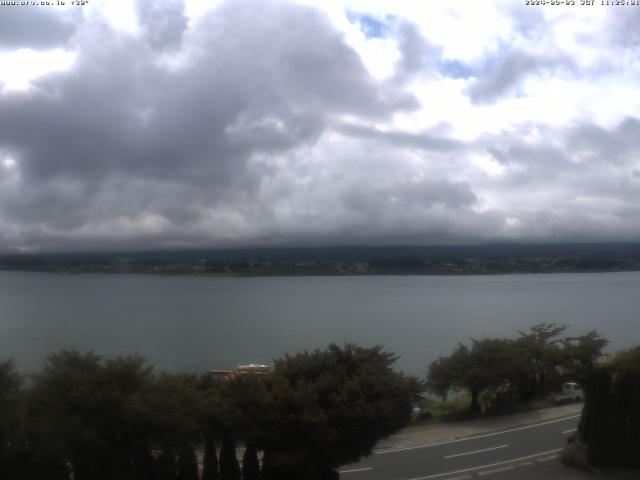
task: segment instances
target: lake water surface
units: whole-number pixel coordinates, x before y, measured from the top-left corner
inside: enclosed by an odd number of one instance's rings
[[[266,362],[285,353],[325,346],[330,342],[354,342],[367,346],[381,344],[400,356],[396,366],[410,374],[424,375],[430,361],[472,337],[516,336],[518,331],[540,322],[555,322],[570,325],[570,334],[581,334],[596,329],[611,341],[610,351],[640,344],[640,273],[516,275],[492,276],[391,276],[226,278],[184,276],[88,275],[0,272],[0,360],[12,356],[23,371],[35,371],[47,354],[64,348],[91,349],[101,354],[142,353],[159,369],[201,371],[207,368],[225,368],[248,362]]]

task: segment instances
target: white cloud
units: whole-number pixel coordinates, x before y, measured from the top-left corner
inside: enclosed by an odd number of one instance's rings
[[[62,49],[44,50],[18,49],[20,50],[0,51],[0,86],[2,90],[24,90],[28,88],[32,85],[32,81],[47,74],[58,71],[68,70],[73,64],[75,57],[74,53],[66,51]]]
[[[12,170],[16,167],[17,163],[16,162],[13,158],[9,157],[6,157],[2,162],[3,167],[7,170]]]

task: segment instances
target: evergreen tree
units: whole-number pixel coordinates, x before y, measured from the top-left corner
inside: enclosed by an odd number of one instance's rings
[[[586,445],[587,458],[593,464],[604,467],[640,467],[640,346],[618,355],[608,362],[595,369],[587,385],[585,404],[581,421],[578,429],[579,445]]]
[[[173,450],[166,448],[162,450],[162,451],[156,461],[156,476],[157,480],[177,480],[177,467]]]
[[[218,465],[218,460],[212,433],[208,431],[205,436],[204,450],[202,480],[219,480]]]
[[[260,480],[260,470],[259,463],[257,455],[257,449],[255,445],[251,443],[247,444],[243,457],[242,474],[243,480]]]
[[[16,370],[12,360],[0,362],[0,472],[7,472],[14,469],[18,460],[18,456],[22,453],[22,433],[19,418],[23,409],[23,378]]]
[[[247,442],[265,450],[262,474],[264,480],[303,479],[312,472],[326,471],[344,464],[354,462],[371,452],[378,441],[406,425],[411,418],[411,403],[415,394],[414,388],[417,384],[391,368],[395,355],[383,351],[381,347],[363,348],[348,344],[343,347],[333,344],[328,349],[302,353],[277,360],[272,373],[266,377],[250,379],[242,378],[231,380],[226,391],[230,404],[239,413],[230,416],[234,433]]]
[[[143,450],[145,451],[140,452],[136,460],[136,470],[135,480],[156,480],[155,469],[155,459],[148,450]]]
[[[125,478],[134,475],[138,453],[147,449],[150,441],[149,418],[145,401],[152,378],[151,369],[141,357],[134,356],[105,359],[92,353],[80,353],[76,351],[62,351],[48,357],[41,372],[35,377],[29,399],[30,446],[39,456],[55,463],[64,465],[70,463],[76,480],[98,480],[116,477]]]
[[[220,458],[220,480],[241,480],[241,473],[236,454],[236,443],[234,438],[226,431],[222,438]]]
[[[275,471],[272,460],[272,456],[268,449],[265,449],[263,453],[261,473],[262,480],[278,480],[277,472]]]
[[[178,474],[177,476],[178,480],[199,480],[197,459],[195,451],[192,445],[186,444],[181,449],[178,461]]]

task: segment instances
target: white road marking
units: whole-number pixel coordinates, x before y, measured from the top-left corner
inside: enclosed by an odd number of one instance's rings
[[[577,431],[577,428],[573,428],[573,429],[566,430],[561,432],[562,434],[566,434],[571,433]]]
[[[485,471],[481,472],[478,472],[478,475],[481,476],[498,473],[501,472],[511,470],[515,468],[514,466],[505,466],[507,467],[503,467]]]
[[[470,452],[449,455],[443,457],[446,459],[454,458],[462,456],[485,452],[499,449],[506,448],[510,445],[506,444],[505,444],[499,446],[487,448]]]
[[[582,414],[578,414],[572,416],[551,420],[536,424],[513,428],[497,432],[462,438],[427,444],[416,446],[398,448],[386,450],[374,451],[374,455],[377,455],[393,453],[410,450],[425,448],[442,445],[466,441],[490,437],[513,432],[542,426],[569,420],[580,417]]]
[[[517,458],[494,463],[480,466],[472,467],[460,470],[436,474],[420,477],[414,477],[409,480],[424,480],[462,473],[470,472],[471,471],[484,469],[521,461],[536,457],[548,455],[560,452],[562,448],[558,449],[542,452],[535,454]]]
[[[539,463],[555,460],[557,457],[557,455],[551,455],[551,456],[540,458],[535,461]]]
[[[340,470],[339,472],[340,474],[351,473],[366,471],[368,471],[372,470],[372,467],[365,467],[363,468],[352,469],[344,470]]]

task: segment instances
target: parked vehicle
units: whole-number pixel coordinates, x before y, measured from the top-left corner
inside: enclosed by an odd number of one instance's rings
[[[578,384],[574,382],[567,382],[562,385],[561,391],[551,395],[551,400],[556,404],[567,403],[575,401],[584,401],[584,393],[582,387]]]

